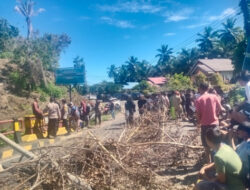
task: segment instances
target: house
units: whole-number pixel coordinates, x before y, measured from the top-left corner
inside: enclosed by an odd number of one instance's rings
[[[195,65],[190,69],[189,74],[190,75],[194,75],[200,72],[205,73],[203,74],[207,75],[215,73],[218,73],[222,75],[224,81],[229,81],[232,79],[233,75],[233,70],[234,70],[231,59],[199,59]]]
[[[159,87],[163,86],[167,82],[165,77],[149,77],[147,80],[147,81],[150,85]]]

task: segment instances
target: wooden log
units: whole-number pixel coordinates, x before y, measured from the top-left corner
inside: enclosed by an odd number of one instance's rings
[[[71,182],[72,182],[80,188],[84,190],[92,190],[91,186],[89,184],[88,185],[86,181],[81,178],[74,175],[70,173],[67,173],[67,175]]]
[[[2,134],[0,132],[0,140],[4,141],[6,143],[14,149],[19,152],[23,155],[31,159],[37,158],[37,156],[31,152],[24,149],[24,148],[17,144],[13,141],[8,138]]]
[[[187,145],[179,143],[173,142],[148,142],[144,143],[140,143],[126,144],[120,144],[118,145],[125,146],[139,146],[154,145],[171,145],[185,147],[193,149],[202,149],[205,147],[201,146],[197,146]]]

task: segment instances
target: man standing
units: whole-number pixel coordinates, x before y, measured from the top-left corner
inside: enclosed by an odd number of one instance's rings
[[[136,111],[134,102],[133,101],[132,97],[129,96],[126,103],[125,104],[125,112],[126,110],[129,114],[128,117],[128,121],[129,125],[133,125],[134,115],[135,111]]]
[[[63,126],[65,127],[67,131],[67,135],[70,135],[71,131],[71,128],[70,130],[68,119],[69,115],[69,111],[66,100],[64,99],[62,99],[62,106],[61,113],[63,122]]]
[[[110,109],[111,115],[113,120],[115,120],[115,105],[112,99],[110,101]]]
[[[44,130],[43,127],[43,114],[42,110],[40,110],[38,103],[38,98],[36,97],[35,96],[34,101],[32,105],[33,114],[35,115],[35,118],[34,131],[38,138],[44,138],[43,135]]]
[[[196,100],[195,104],[196,108],[197,116],[198,127],[202,126],[201,127],[201,139],[202,143],[205,148],[205,155],[208,163],[212,162],[211,161],[210,153],[210,149],[207,144],[205,139],[205,135],[207,130],[212,128],[212,129],[219,125],[219,119],[218,117],[220,112],[225,109],[221,106],[221,105],[219,100],[217,96],[213,94],[209,94],[208,91],[209,85],[205,83],[201,83],[199,87],[199,93],[202,95]]]
[[[176,114],[178,118],[182,118],[183,116],[182,101],[180,94],[178,91],[175,91],[171,97],[170,99],[171,105],[171,107],[173,107],[175,112],[175,116]]]
[[[55,100],[52,96],[50,99],[50,102],[47,106],[45,110],[45,112],[48,112],[48,116],[49,120],[48,125],[48,138],[52,138],[57,136],[56,135],[58,129],[59,121],[61,117],[60,109],[57,103],[55,103]]]
[[[147,102],[147,101],[144,96],[145,95],[140,95],[138,102],[139,115],[140,114],[141,116],[144,112],[145,108],[144,106]]]
[[[101,125],[101,102],[98,100],[97,99],[95,106],[95,125],[97,125],[97,120],[99,120],[99,125]]]

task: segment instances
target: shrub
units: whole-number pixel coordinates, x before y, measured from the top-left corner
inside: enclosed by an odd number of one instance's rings
[[[12,86],[13,86],[15,91],[21,93],[22,90],[27,88],[27,81],[25,77],[21,75],[22,74],[16,71],[12,72],[9,75],[9,81]]]
[[[166,84],[167,89],[170,90],[182,90],[193,89],[192,82],[190,78],[190,77],[182,75],[184,74],[182,73],[178,74],[174,74],[174,75],[169,77],[168,82]]]
[[[43,91],[49,96],[52,96],[56,98],[61,98],[65,93],[66,95],[67,91],[65,87],[61,87],[57,86],[56,85],[52,83],[48,83],[48,84],[44,89],[43,87]]]
[[[199,87],[201,83],[208,82],[206,75],[201,72],[200,72],[195,75],[194,76],[192,79],[193,83],[193,84],[197,89]]]
[[[157,87],[155,87],[149,84],[147,81],[143,80],[142,81],[132,89],[135,91],[138,91],[146,95],[151,94],[149,93],[154,93],[158,91]]]
[[[235,104],[243,102],[245,98],[245,89],[241,87],[239,87],[234,89],[230,91],[229,90],[228,96],[229,102],[231,106],[234,106]]]

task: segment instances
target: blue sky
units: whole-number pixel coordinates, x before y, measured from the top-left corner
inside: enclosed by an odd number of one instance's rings
[[[137,56],[140,60],[144,59],[154,64],[158,61],[155,57],[157,49],[163,44],[167,44],[174,49],[175,54],[183,47],[188,48],[195,46],[196,33],[201,32],[205,26],[210,25],[216,29],[220,28],[220,23],[224,21],[229,17],[234,17],[238,19],[238,24],[242,26],[242,15],[237,15],[239,8],[238,6],[239,0],[126,0],[128,1],[120,0],[36,0],[35,10],[40,10],[40,14],[33,17],[33,28],[42,34],[46,32],[59,34],[64,33],[68,34],[72,38],[72,43],[61,56],[60,63],[60,67],[65,67],[72,66],[72,59],[78,55],[85,58],[87,73],[87,80],[90,85],[108,79],[107,72],[107,68],[112,64],[119,66],[125,62],[129,56]],[[20,29],[22,35],[26,35],[26,26],[23,17],[14,10],[16,4],[16,0],[0,0],[0,17],[8,19],[10,23],[16,26]]]

